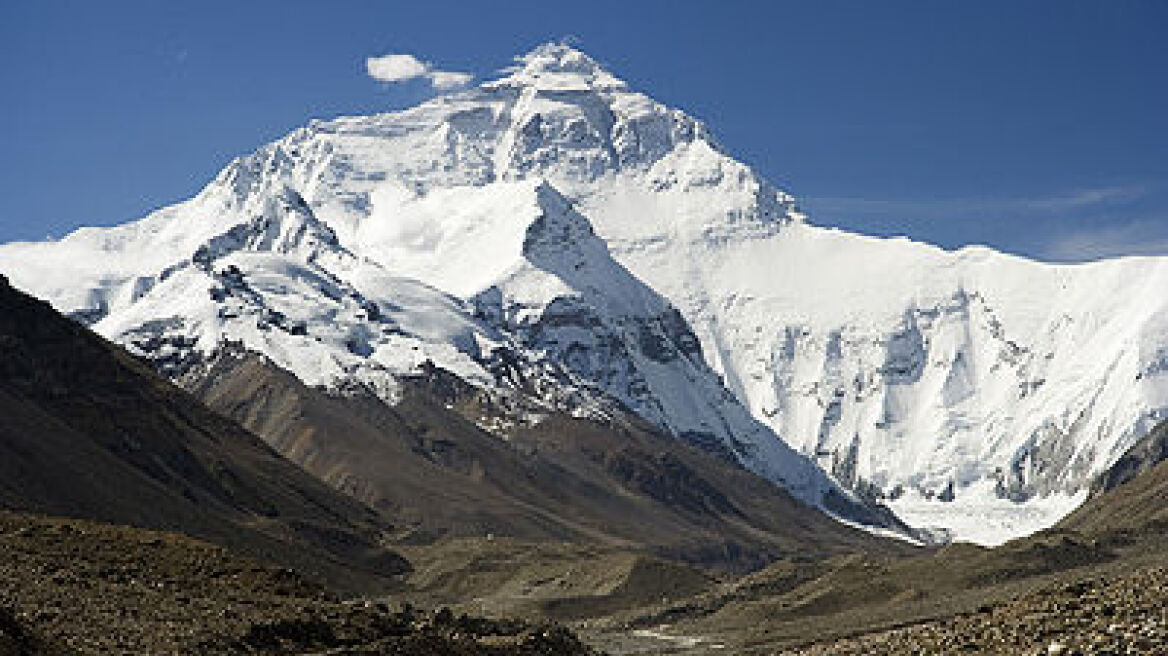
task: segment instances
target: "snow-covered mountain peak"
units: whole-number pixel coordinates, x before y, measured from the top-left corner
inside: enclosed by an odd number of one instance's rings
[[[510,87],[527,87],[550,91],[611,90],[628,88],[626,83],[605,70],[590,56],[562,42],[550,42],[541,45],[524,55],[516,57],[516,65],[504,70],[505,76],[485,84],[487,88]]]
[[[512,183],[545,179],[582,211],[615,250],[643,248],[673,240],[715,241],[765,236],[802,219],[792,197],[763,181],[753,171],[724,152],[701,121],[628,88],[584,54],[563,44],[547,44],[520,58],[520,65],[502,78],[395,113],[317,121],[231,164],[212,185],[240,205],[285,183],[298,190],[351,250],[365,252],[369,235],[377,235],[394,223],[386,210],[398,200],[405,203],[460,188],[497,188],[500,194]]]
[[[237,250],[266,251],[282,254],[298,252],[309,262],[325,252],[348,253],[340,244],[333,230],[318,219],[308,204],[299,193],[285,185],[270,194],[251,198],[244,212],[248,219],[211,238],[197,250],[192,257],[195,261],[209,261],[229,252]]]
[[[156,354],[213,348],[225,333],[314,383],[388,380],[428,359],[486,386],[502,374],[496,355],[510,348],[550,397],[560,385],[587,403],[591,384],[691,442],[726,445],[758,471],[789,482],[791,455],[776,435],[858,492],[885,499],[916,519],[994,541],[1052,522],[1082,488],[1168,410],[1168,260],[1152,257],[1056,267],[977,248],[953,253],[908,240],[865,237],[806,224],[792,199],[721,148],[701,121],[628,88],[586,55],[564,44],[546,44],[523,56],[499,79],[392,113],[316,121],[231,163],[199,196],[118,227],[80,230],[61,240],[0,246],[0,268],[12,281],[119,341]],[[982,510],[1004,518],[995,529]]]

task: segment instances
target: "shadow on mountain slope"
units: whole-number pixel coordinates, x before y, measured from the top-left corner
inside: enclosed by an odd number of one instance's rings
[[[83,518],[187,533],[269,561],[295,567],[344,589],[387,590],[409,566],[400,556],[379,546],[380,534],[389,528],[375,512],[323,485],[235,423],[216,414],[133,358],[83,327],[61,317],[46,304],[16,291],[0,276],[0,417],[0,508]]]

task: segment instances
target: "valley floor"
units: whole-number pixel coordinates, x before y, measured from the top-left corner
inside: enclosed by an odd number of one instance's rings
[[[693,597],[611,617],[578,628],[582,637],[597,647],[617,655],[680,654],[698,656],[729,654],[758,656],[939,655],[951,654],[1040,655],[1168,654],[1168,568],[1162,531],[1120,532],[1088,537],[1065,530],[1043,533],[990,550],[969,545],[956,545],[920,556],[886,559],[858,556],[819,561],[781,561],[761,571],[719,585]]]
[[[454,541],[415,551],[416,569],[390,603],[342,601],[291,570],[267,566],[214,546],[174,534],[0,511],[0,653],[34,656],[76,654],[397,654],[401,656],[592,656],[711,655],[820,656],[942,654],[1118,655],[1168,653],[1168,572],[1160,532],[1114,534],[1098,540],[1064,532],[1039,535],[992,550],[960,545],[913,557],[842,556],[824,561],[805,559],[784,560],[746,577],[705,577],[687,567],[612,550],[493,541]],[[452,611],[414,610],[402,602],[409,597],[430,608],[443,601],[462,600]],[[566,620],[577,633],[545,623],[506,619],[507,615]],[[476,619],[481,610],[495,619]]]

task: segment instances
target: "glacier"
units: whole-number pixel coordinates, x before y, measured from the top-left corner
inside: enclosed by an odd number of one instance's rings
[[[1168,412],[1168,258],[1133,257],[1071,265],[1047,264],[972,246],[951,252],[903,238],[873,238],[812,224],[794,200],[726,152],[703,122],[642,95],[570,45],[550,43],[516,59],[497,79],[395,113],[318,120],[231,163],[196,197],[114,228],[83,228],[58,241],[0,245],[0,269],[21,287],[178,374],[191,360],[232,342],[260,352],[312,385],[372,387],[392,402],[395,378],[430,360],[483,387],[518,389],[550,406],[596,415],[613,398],[667,431],[734,458],[817,504],[833,494],[887,504],[910,523],[948,529],[956,538],[994,544],[1051,524],[1077,504],[1092,479]]]

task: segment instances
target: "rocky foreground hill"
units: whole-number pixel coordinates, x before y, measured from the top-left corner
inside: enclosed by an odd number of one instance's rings
[[[983,606],[974,612],[908,627],[781,652],[779,656],[839,656],[977,654],[1034,654],[1094,656],[1129,654],[1168,654],[1168,569],[1154,568],[1113,579],[1097,578],[1042,590],[1005,603]]]
[[[392,654],[404,656],[461,656],[470,655],[569,656],[595,654],[565,629],[516,621],[475,619],[445,611],[426,612],[374,603],[343,601],[290,570],[263,564],[207,543],[173,534],[74,520],[53,519],[5,512],[0,513],[0,642],[0,654],[28,656],[78,654]]]

